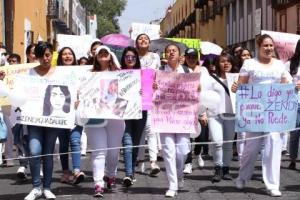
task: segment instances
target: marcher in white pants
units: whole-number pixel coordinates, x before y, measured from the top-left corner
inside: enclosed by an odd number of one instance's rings
[[[247,141],[245,145],[243,155],[242,153],[241,166],[239,172],[238,182],[239,181],[244,183],[251,179],[254,169],[257,157],[258,152],[262,149],[262,145],[264,144],[262,160],[262,169],[263,179],[267,189],[271,191],[272,190],[279,190],[280,180],[280,174],[281,152],[282,141],[281,138],[280,133],[276,132],[271,133],[246,133],[246,139]],[[261,135],[266,134],[265,137],[257,139],[251,139],[249,138],[263,136]]]
[[[266,138],[253,141],[247,140],[242,156],[239,176],[236,181],[236,187],[240,189],[244,188],[246,181],[250,179],[253,173],[253,170],[256,160],[257,153],[264,147],[262,151],[262,166],[263,178],[267,189],[271,196],[281,196],[281,193],[279,189],[280,177],[281,150],[282,146],[282,141],[279,133],[263,133],[266,134]],[[256,42],[258,49],[258,58],[250,59],[245,60],[239,74],[238,83],[233,85],[231,89],[234,93],[237,91],[238,85],[250,83],[268,84],[277,83],[288,83],[290,76],[286,70],[284,64],[279,60],[274,57],[274,41],[269,35],[266,34],[259,36]],[[261,135],[261,133],[247,133],[246,138],[253,136]]]
[[[120,149],[105,150],[108,148],[120,147],[122,144],[122,138],[125,127],[124,120],[108,120],[106,127],[89,127],[88,124],[85,128],[85,132],[86,132],[90,147],[93,150],[92,153],[93,179],[94,179],[95,185],[98,185],[104,188],[104,181],[103,179],[105,174],[112,182],[114,178],[115,180],[117,170],[118,158]],[[106,165],[106,171],[104,170]]]
[[[160,133],[161,140],[162,144],[162,149],[164,161],[166,168],[166,172],[169,184],[169,188],[165,194],[166,197],[174,197],[177,193],[178,189],[183,187],[183,178],[184,174],[183,173],[184,165],[187,155],[190,151],[190,134],[184,133]],[[180,49],[177,45],[171,44],[166,46],[165,51],[166,57],[169,63],[159,69],[166,72],[189,73],[193,71],[187,67],[179,64],[180,54]],[[155,80],[154,89],[160,86],[155,84],[160,81]]]
[[[87,136],[84,130],[82,131],[81,140],[81,154],[82,156],[86,156],[87,150],[87,145],[88,141],[87,140]]]
[[[240,132],[242,133],[237,133],[237,140],[239,140],[241,141],[237,141],[237,149],[239,161],[240,164],[241,159],[244,149],[246,141],[245,142],[246,134],[245,132]]]
[[[183,171],[184,167],[184,165],[187,155],[190,151],[190,134],[182,134],[166,133],[162,133],[160,134],[162,145],[162,149],[167,175],[167,176],[169,183],[169,190],[176,191],[181,187],[182,187],[184,175]]]

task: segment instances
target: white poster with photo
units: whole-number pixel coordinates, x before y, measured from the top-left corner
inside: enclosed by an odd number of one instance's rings
[[[55,79],[49,78],[43,78],[35,76],[23,75],[18,75],[16,78],[16,91],[20,91],[20,95],[24,95],[24,104],[20,108],[16,114],[16,119],[18,123],[28,125],[33,125],[40,126],[61,128],[65,128],[69,129],[74,127],[75,121],[75,117],[74,104],[76,100],[77,96],[76,89],[74,86],[74,79],[69,79],[66,77],[57,79],[54,75]]]
[[[160,39],[160,25],[147,24],[141,23],[132,23],[131,27],[132,29],[131,35],[131,39],[136,40],[136,39],[139,34],[146,33],[150,38],[150,40]]]
[[[80,103],[78,108],[79,114],[81,118],[126,119],[142,119],[142,103],[140,91],[141,89],[141,72],[138,70],[121,70],[123,71],[109,72],[90,72],[87,76],[86,80],[82,84],[79,90],[79,97]]]
[[[232,88],[233,83],[238,81],[239,73],[226,73],[226,78],[227,82],[230,95],[231,103],[232,103],[233,113],[236,113],[236,94],[231,91],[231,86]]]
[[[64,47],[70,47],[74,52],[76,56],[76,59],[78,59],[84,56],[84,57],[88,57],[88,53],[90,49],[90,45],[92,44],[93,40],[92,36],[90,35],[83,35],[81,36],[75,35],[57,34],[58,50],[58,51]]]

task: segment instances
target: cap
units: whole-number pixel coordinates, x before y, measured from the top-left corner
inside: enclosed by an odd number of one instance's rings
[[[185,56],[194,56],[198,57],[198,50],[194,48],[189,48],[185,50]]]

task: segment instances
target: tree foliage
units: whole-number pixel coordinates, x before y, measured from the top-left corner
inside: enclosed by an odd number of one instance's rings
[[[85,7],[86,7],[90,14],[96,14],[97,16],[97,24],[98,26],[97,35],[99,38],[107,34],[114,33],[118,33],[120,32],[120,28],[119,23],[117,17],[121,16],[123,10],[124,10],[127,3],[127,0],[80,0],[81,4]]]

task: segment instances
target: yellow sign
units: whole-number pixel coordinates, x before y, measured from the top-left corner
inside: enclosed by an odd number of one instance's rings
[[[57,65],[58,53],[59,52],[55,51],[53,53],[51,64],[52,66],[56,66]]]
[[[185,44],[188,48],[194,48],[198,50],[199,52],[200,48],[201,39],[200,41],[200,39],[184,38],[167,38],[167,39],[177,42]]]
[[[4,71],[6,75],[3,81],[5,84],[10,90],[14,88],[14,85],[15,75],[20,74],[25,74],[29,71],[28,70],[39,65],[39,63],[29,63],[27,64],[23,64],[11,65],[0,67],[0,71]],[[7,97],[0,97],[0,106],[9,105],[10,105],[9,101],[8,101]]]

